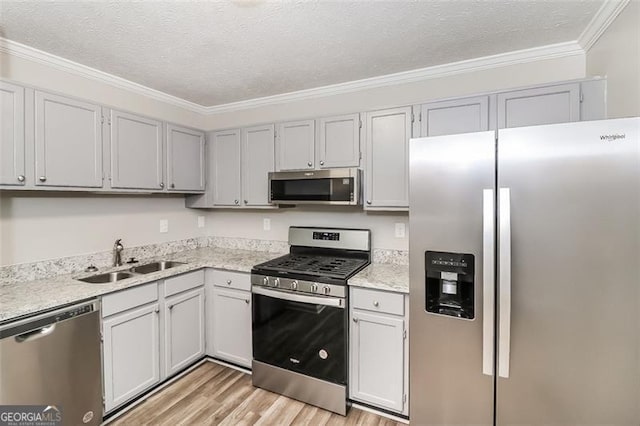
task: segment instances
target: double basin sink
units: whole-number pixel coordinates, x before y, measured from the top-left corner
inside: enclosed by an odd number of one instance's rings
[[[133,277],[137,275],[143,275],[168,269],[186,264],[185,262],[165,261],[158,261],[160,262],[155,262],[133,267],[125,271],[119,271],[95,275],[90,276],[78,279],[80,281],[88,283],[95,283],[99,284],[110,283]]]

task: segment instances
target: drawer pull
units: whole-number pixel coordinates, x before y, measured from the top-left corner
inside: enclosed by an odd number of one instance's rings
[[[248,304],[250,303],[250,300],[249,299],[245,299],[245,303]]]
[[[354,323],[358,323],[358,318],[354,317],[353,320]]]
[[[232,281],[233,280],[228,279],[230,280],[227,280],[227,284],[230,285],[231,285]]]
[[[373,304],[376,308],[377,307],[379,306],[379,302],[378,301],[374,301]]]

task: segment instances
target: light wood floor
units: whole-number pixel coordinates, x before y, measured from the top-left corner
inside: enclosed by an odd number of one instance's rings
[[[352,408],[346,417],[340,416],[313,406],[252,386],[250,375],[214,363],[206,362],[182,378],[161,391],[153,395],[127,413],[112,422],[109,426],[136,425],[274,425],[282,426],[295,425],[323,426],[321,425],[360,425],[399,426],[403,425],[377,415]]]

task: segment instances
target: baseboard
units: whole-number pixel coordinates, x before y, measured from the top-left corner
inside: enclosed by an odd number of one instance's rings
[[[405,424],[410,424],[409,419],[403,416],[397,415],[365,405],[362,405],[352,400],[348,400],[351,402],[351,407],[359,409],[363,411],[369,412],[389,419],[398,422]]]
[[[203,360],[210,362],[218,364],[244,373],[249,375],[253,375],[251,369],[244,367],[231,363],[215,358],[208,356]]]

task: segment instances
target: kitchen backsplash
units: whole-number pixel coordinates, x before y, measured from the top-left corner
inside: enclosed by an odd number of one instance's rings
[[[278,241],[222,237],[200,237],[134,247],[125,247],[122,254],[123,263],[133,256],[138,260],[163,256],[169,254],[198,248],[211,247],[280,253],[286,253],[289,248],[288,243],[284,241]],[[112,251],[107,251],[20,264],[11,265],[0,267],[0,285],[43,279],[59,275],[82,272],[87,266],[92,265],[102,269],[110,266],[112,261]],[[408,252],[400,250],[373,249],[373,263],[408,264]]]

